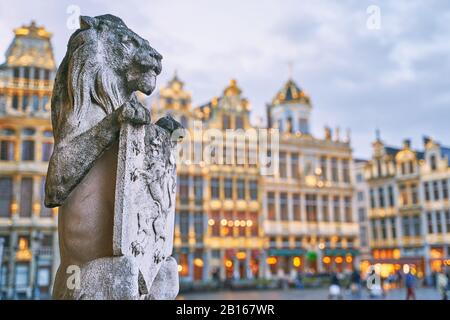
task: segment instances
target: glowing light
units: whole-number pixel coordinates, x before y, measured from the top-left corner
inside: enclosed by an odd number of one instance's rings
[[[266,263],[269,265],[275,265],[277,262],[277,258],[275,257],[269,257],[266,259]]]
[[[182,272],[183,270],[183,266],[182,265],[178,265],[178,272]]]
[[[208,225],[213,226],[215,223],[216,222],[212,219],[209,219],[208,221]]]
[[[222,219],[221,221],[221,225],[224,226],[228,225],[227,224],[227,220],[226,219]]]
[[[236,255],[237,259],[242,260],[246,258],[246,253],[244,252],[237,252],[237,253]]]
[[[322,173],[322,172],[321,168],[316,168],[315,171],[316,176],[317,175],[321,175]]]
[[[345,259],[347,263],[352,263],[353,259],[351,255],[346,256],[346,259]]]
[[[400,259],[401,255],[401,253],[399,249],[394,249],[393,252],[393,258],[396,259]]]
[[[335,262],[338,264],[341,264],[343,262],[343,258],[339,256],[335,258]]]
[[[227,224],[229,228],[230,227],[233,227],[233,223],[234,224],[232,220],[229,220]]]
[[[203,267],[204,265],[204,263],[202,259],[198,258],[197,258],[195,259],[194,260],[194,265],[198,267]]]
[[[225,265],[227,268],[231,268],[233,266],[233,262],[231,260],[227,260],[225,261]]]
[[[240,226],[243,227],[245,227],[246,223],[246,221],[245,220],[241,220],[240,222]]]
[[[238,227],[240,226],[240,221],[239,220],[235,220],[234,223],[235,226]]]
[[[331,258],[327,256],[325,256],[326,257],[323,257],[322,261],[324,262],[322,263],[329,264],[331,262]]]
[[[406,274],[410,272],[410,268],[409,265],[405,264],[404,266],[403,264],[403,272]]]
[[[293,264],[296,268],[297,267],[301,266],[301,261],[300,257],[294,257],[293,260]]]
[[[247,220],[246,225],[247,223],[247,227],[252,227],[253,223],[253,221],[251,220]]]
[[[325,248],[325,244],[323,243],[321,243],[318,245],[319,249],[323,250]]]

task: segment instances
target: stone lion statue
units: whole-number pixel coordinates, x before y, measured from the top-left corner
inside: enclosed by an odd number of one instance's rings
[[[68,287],[67,282],[69,275],[68,270],[70,266],[83,266],[92,262],[113,256],[113,233],[116,173],[118,153],[118,140],[122,123],[130,123],[137,126],[150,124],[150,112],[136,99],[135,92],[140,91],[147,95],[151,94],[155,87],[156,77],[161,71],[162,56],[145,40],[129,29],[121,19],[112,15],[103,15],[95,17],[80,16],[80,29],[74,32],[68,43],[67,52],[57,72],[51,104],[52,108],[52,121],[55,143],[54,151],[50,160],[46,182],[45,203],[46,207],[60,207],[58,221],[61,262],[54,284],[53,297],[57,299],[69,299],[76,298],[75,289]],[[173,294],[161,289],[174,281],[178,281],[177,265],[174,259],[169,256],[164,262],[154,282],[158,284],[157,288],[146,293],[153,299],[174,298]],[[170,117],[166,117],[156,123],[157,127],[170,133],[181,126]],[[126,269],[128,261],[122,267]]]

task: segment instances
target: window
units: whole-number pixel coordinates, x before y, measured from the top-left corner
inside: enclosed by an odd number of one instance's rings
[[[323,221],[328,222],[330,221],[329,204],[329,197],[327,196],[322,196],[322,215]]]
[[[405,185],[403,184],[402,183],[399,187],[400,192],[400,196],[401,204],[402,206],[406,206],[408,203],[408,198],[407,189]]]
[[[180,227],[180,231],[181,241],[185,243],[189,242],[188,241],[189,235],[189,212],[185,211],[181,211],[179,215]]]
[[[40,99],[39,101],[39,96],[35,94],[35,95],[32,96],[32,110],[35,112],[39,110],[39,105]]]
[[[376,220],[371,220],[372,237],[375,240],[379,239],[378,238],[378,234],[377,229]]]
[[[276,212],[275,197],[275,193],[273,192],[269,192],[267,195],[267,200],[268,216],[268,220],[276,220]]]
[[[301,203],[300,194],[294,194],[292,195],[293,203],[293,219],[296,221],[301,221]]]
[[[358,191],[357,194],[357,198],[359,202],[364,201],[364,192],[362,191]]]
[[[347,183],[351,182],[350,181],[350,165],[348,160],[343,160],[342,164],[343,166],[343,181]]]
[[[371,207],[373,210],[376,206],[375,201],[374,189],[370,189],[370,199]]]
[[[424,186],[425,199],[426,201],[430,201],[430,195],[429,184],[430,183],[426,182],[422,185]]]
[[[365,221],[366,219],[366,212],[365,208],[358,208],[358,218],[360,223]]]
[[[448,211],[445,211],[445,216],[446,232],[449,233],[450,233],[450,210],[446,210]]]
[[[12,140],[2,140],[4,139],[0,140],[0,160],[5,161],[12,161],[14,160],[14,156],[15,142]]]
[[[440,211],[436,211],[435,215],[436,219],[436,225],[437,233],[440,234],[443,232],[443,228],[441,216],[441,212]]]
[[[300,118],[299,121],[300,132],[304,134],[309,134],[309,129],[308,120],[304,118]]]
[[[412,174],[414,173],[414,163],[413,161],[409,161],[408,163],[409,167],[409,173]]]
[[[317,199],[316,195],[311,194],[307,194],[305,198],[306,198],[306,207],[307,221],[310,222],[317,222]]]
[[[433,191],[434,201],[438,201],[440,199],[439,194],[439,190],[438,181],[433,181]]]
[[[35,154],[35,144],[33,140],[23,140],[22,143],[22,160],[25,161],[30,161],[34,160]]]
[[[187,175],[180,175],[179,178],[179,198],[181,203],[183,204],[187,204],[189,201],[189,176]]]
[[[340,200],[339,196],[334,196],[333,199],[333,204],[334,216],[334,220],[337,222],[341,221],[340,204]]]
[[[409,237],[411,235],[410,228],[410,221],[409,217],[405,216],[403,217],[402,218],[402,222],[403,234],[405,237]]]
[[[417,185],[415,184],[411,184],[411,192],[412,204],[414,205],[418,204],[418,194]]]
[[[345,215],[345,221],[347,222],[351,222],[353,221],[352,216],[352,204],[351,197],[347,196],[345,197],[344,197]]]
[[[287,122],[286,126],[287,128],[286,127],[287,132],[292,133],[293,133],[293,122],[292,117],[288,117],[286,122]]]
[[[226,199],[232,199],[233,195],[233,182],[231,178],[226,178],[224,181],[224,194]]]
[[[337,158],[332,158],[331,161],[332,180],[333,182],[337,182],[339,181],[338,172],[338,162]]]
[[[384,240],[388,239],[387,238],[387,234],[386,221],[385,219],[381,219],[380,221],[381,227],[381,238]]]
[[[211,214],[210,220],[208,224],[210,227],[210,234],[213,236],[220,236],[220,227],[221,223],[220,218],[220,212],[218,211],[212,211]]]
[[[362,183],[363,181],[363,175],[360,173],[359,172],[356,176],[356,180],[358,183]]]
[[[20,109],[19,108],[19,99],[18,95],[14,94],[12,100],[12,108],[16,110]]]
[[[28,80],[29,78],[30,80],[30,67],[24,67],[23,70],[23,77]]]
[[[252,223],[250,228],[250,232],[251,236],[258,236],[259,227],[258,216],[258,212],[250,212],[249,215],[249,219]]]
[[[204,217],[202,212],[195,212],[194,215],[194,230],[195,234],[196,242],[201,242],[203,241],[204,229],[204,221],[203,217]]]
[[[395,205],[394,199],[394,195],[393,186],[388,186],[388,193],[389,207],[394,207]]]
[[[194,197],[195,205],[201,205],[203,202],[203,180],[202,176],[195,176],[194,179]]]
[[[421,225],[420,216],[414,216],[412,220],[413,220],[413,224],[414,236],[420,236],[421,234]]]
[[[25,111],[27,110],[29,102],[29,97],[28,95],[24,95],[23,97],[22,95],[22,110]]]
[[[443,198],[444,199],[448,200],[449,198],[448,185],[448,181],[446,180],[442,180],[441,182],[442,186],[442,190]]]
[[[45,70],[44,73],[44,80],[50,80],[50,70]]]
[[[328,179],[327,174],[327,158],[323,156],[320,159],[321,175],[323,180],[327,180]]]
[[[280,219],[283,221],[289,221],[288,212],[287,193],[280,193]]]
[[[391,237],[394,239],[397,237],[396,220],[395,218],[390,218],[391,233]]]
[[[222,120],[222,127],[225,131],[225,129],[229,129],[231,128],[230,125],[230,116],[228,115],[223,115]]]
[[[211,195],[212,199],[219,199],[220,197],[220,182],[218,178],[212,178],[211,181]]]
[[[237,182],[237,193],[238,199],[243,200],[245,199],[245,180],[243,179],[238,179]]]
[[[238,235],[242,237],[245,236],[246,224],[246,216],[245,212],[239,212],[241,211],[237,212],[237,221],[240,221],[239,226],[236,226],[238,234]]]
[[[33,79],[38,80],[40,79],[40,70],[42,70],[38,68],[34,68],[33,77]]]
[[[384,198],[385,200],[384,193],[384,188],[380,187],[378,190],[379,202],[379,206],[380,208],[384,208],[385,206],[385,202]]]
[[[20,76],[20,67],[16,67],[14,68],[13,69],[13,77],[15,78],[19,78]]]
[[[381,159],[377,159],[376,161],[377,169],[377,175],[381,177],[382,175],[382,166]]]
[[[257,200],[258,198],[258,186],[257,182],[258,181],[252,180],[250,182],[250,199],[253,200]]]
[[[52,154],[53,148],[53,143],[49,142],[43,142],[42,145],[42,161],[49,161]]]
[[[44,200],[45,202],[45,184],[46,178],[44,175],[41,179],[40,191],[41,207],[41,217],[50,217],[52,216],[52,212],[51,208],[47,208],[45,205]]]
[[[279,163],[280,177],[282,178],[286,178],[287,176],[286,160],[286,156],[287,157],[285,152],[280,152],[279,155]]]
[[[0,177],[0,217],[10,217],[12,200],[13,192],[12,178],[8,177]]]
[[[295,179],[298,179],[299,177],[299,157],[298,153],[292,153],[291,156],[291,177]]]
[[[28,178],[22,178],[21,182],[20,197],[21,195],[20,202],[20,216],[23,217],[31,217],[32,213],[32,202],[33,184],[33,180],[34,179],[26,177]]]
[[[236,116],[235,120],[236,122],[236,129],[242,129],[244,128],[243,121],[242,117],[240,116]]]
[[[21,263],[15,266],[15,287],[18,289],[23,289],[28,287],[29,283],[29,264],[25,264]]]
[[[435,155],[431,155],[430,158],[430,166],[432,171],[435,171],[437,168],[437,164],[436,157]]]

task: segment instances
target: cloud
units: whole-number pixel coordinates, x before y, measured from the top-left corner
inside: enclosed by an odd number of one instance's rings
[[[67,6],[73,4],[79,5],[83,14],[92,15],[108,13],[119,15],[133,29],[146,38],[164,55],[163,73],[157,83],[164,84],[177,68],[188,90],[192,91],[195,105],[220,94],[231,78],[236,78],[253,107],[253,116],[264,114],[265,103],[269,102],[288,77],[288,62],[295,62],[294,78],[311,96],[313,103],[313,132],[321,137],[324,124],[352,128],[354,154],[359,157],[369,157],[373,132],[377,126],[389,144],[400,144],[403,138],[410,137],[418,145],[422,134],[428,134],[448,144],[449,131],[447,122],[450,117],[450,76],[450,43],[447,38],[450,30],[450,5],[444,1],[363,1],[359,0],[331,1],[299,1],[295,0],[273,1],[205,1],[141,1],[137,0],[119,1],[93,0],[73,1],[47,1],[43,4],[32,1],[16,0],[13,5],[2,2],[0,6],[0,51],[4,52],[12,37],[11,29],[35,19],[54,32],[54,45],[57,59],[61,61],[70,32],[66,27]],[[368,5],[379,5],[381,16],[381,30],[369,30],[366,26]]]

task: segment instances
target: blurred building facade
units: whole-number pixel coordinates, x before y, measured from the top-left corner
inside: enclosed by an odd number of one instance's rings
[[[185,90],[183,82],[175,75],[167,85],[161,88],[152,109],[153,121],[169,112],[186,127],[190,136],[188,147],[182,143],[181,153],[189,159],[178,166],[178,189],[174,255],[179,263],[181,280],[189,283],[221,279],[249,280],[272,278],[303,272],[347,271],[353,269],[359,250],[357,206],[354,202],[355,187],[354,166],[349,136],[341,137],[339,131],[326,128],[324,138],[314,137],[310,131],[312,105],[309,97],[292,79],[288,80],[267,107],[268,125],[263,127],[252,126],[250,122],[250,107],[236,81],[232,80],[219,97],[213,98],[204,105],[193,107],[191,94]],[[57,229],[57,210],[47,209],[43,204],[45,178],[48,162],[53,146],[50,116],[50,100],[56,67],[50,40],[52,35],[44,28],[33,23],[15,30],[15,37],[6,53],[6,61],[0,68],[0,235],[5,240],[0,275],[0,291],[9,298],[48,297],[59,260]],[[279,145],[274,149],[267,149],[267,155],[276,157],[276,169],[273,174],[264,174],[264,169],[259,163],[260,152],[256,133],[259,129],[279,131]],[[231,148],[223,146],[219,138],[227,131],[240,133],[244,140],[232,138]]]
[[[6,62],[0,66],[0,237],[3,238],[4,247],[0,272],[0,295],[12,298],[29,298],[36,294],[48,296],[51,286],[52,276],[58,263],[57,238],[57,210],[46,209],[43,203],[44,187],[48,161],[53,149],[53,137],[50,119],[50,100],[56,67],[50,42],[51,34],[43,27],[39,27],[34,22],[14,30],[15,36],[6,53]]]
[[[449,200],[450,166],[450,149],[427,137],[423,140],[423,149],[419,151],[412,149],[410,140],[405,140],[401,148],[387,146],[378,136],[373,145],[373,155],[365,170],[365,176],[369,189],[370,204],[368,213],[370,222],[370,247],[372,258],[363,263],[364,268],[370,264],[378,266],[383,277],[403,269],[404,265],[409,265],[414,273],[429,280],[433,272],[442,270],[446,265],[450,265],[450,211]]]

